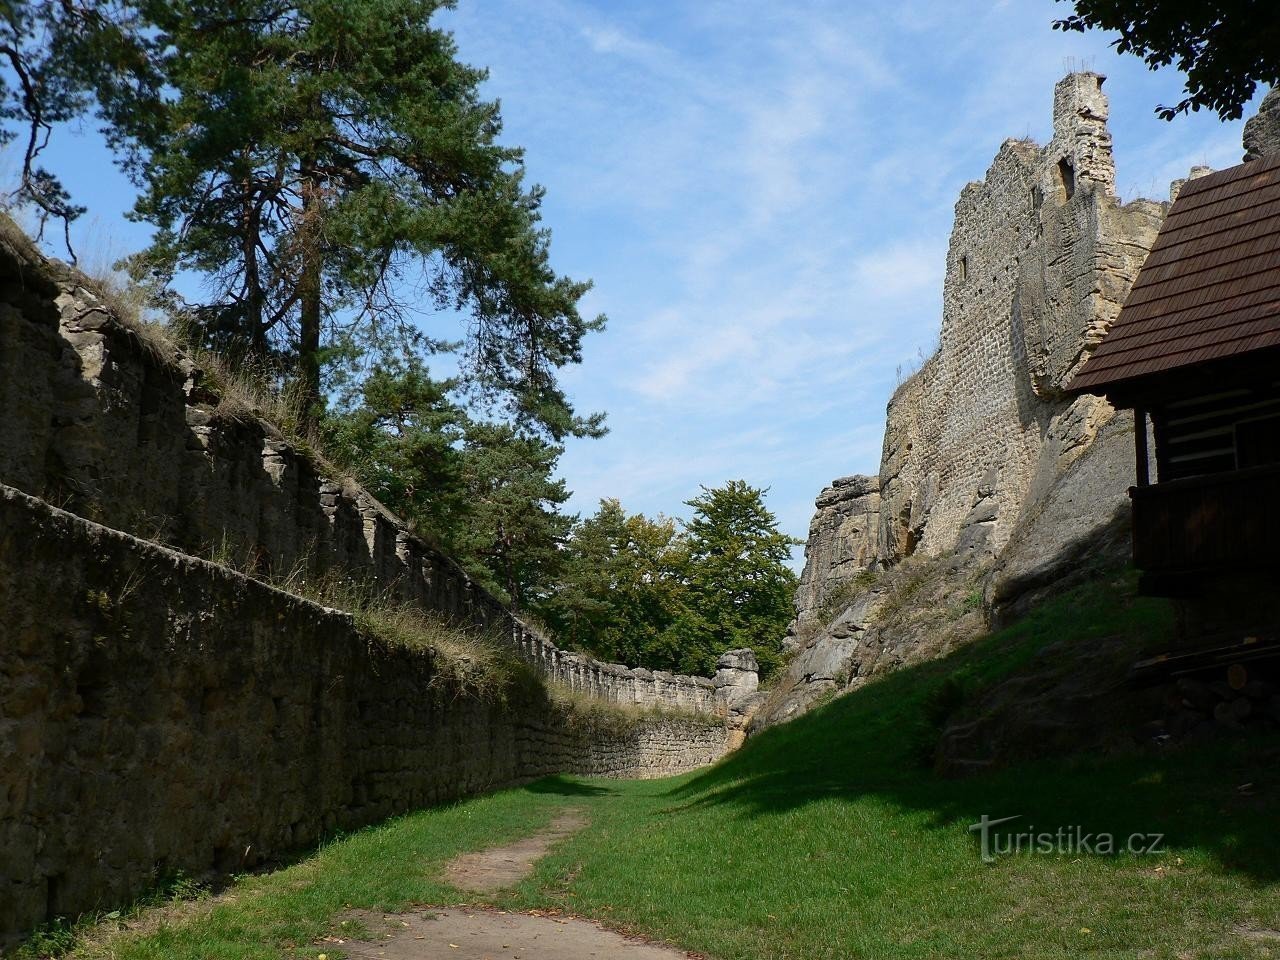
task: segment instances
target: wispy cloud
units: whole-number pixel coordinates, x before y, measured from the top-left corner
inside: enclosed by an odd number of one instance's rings
[[[877,467],[884,409],[896,368],[937,336],[944,255],[955,200],[965,181],[981,178],[1005,137],[1048,137],[1053,83],[1073,61],[1108,72],[1120,182],[1166,181],[1203,157],[1216,166],[1238,153],[1239,129],[1194,118],[1179,125],[1153,125],[1151,108],[1177,93],[1177,74],[1149,74],[1140,62],[1115,57],[1103,35],[1064,35],[1049,28],[1060,10],[1053,0],[958,5],[942,0],[907,0],[873,9],[834,0],[802,0],[784,7],[762,0],[713,0],[622,5],[586,0],[474,0],[454,14],[463,55],[493,67],[492,92],[503,97],[510,140],[525,145],[532,175],[549,187],[546,211],[557,269],[598,280],[589,305],[610,313],[610,331],[586,346],[586,364],[565,378],[583,409],[609,409],[613,431],[606,440],[571,444],[562,463],[580,509],[591,510],[599,496],[620,495],[630,508],[672,513],[703,484],[738,476],[772,488],[773,502],[791,531],[803,533],[814,495],[834,476]]]

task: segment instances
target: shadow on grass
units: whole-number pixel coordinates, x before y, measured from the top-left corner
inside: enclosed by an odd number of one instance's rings
[[[613,795],[617,792],[607,787],[571,780],[562,776],[556,775],[533,782],[523,787],[525,791],[531,793],[557,795],[569,797]]]
[[[1168,848],[1201,850],[1223,868],[1262,884],[1280,882],[1280,735],[1262,734],[1195,745],[1142,748],[1108,754],[1049,757],[960,780],[945,779],[922,766],[916,753],[930,694],[947,676],[962,670],[984,684],[994,683],[1032,662],[1047,645],[1085,656],[1120,633],[1159,644],[1169,623],[1154,601],[1132,599],[1132,580],[1088,585],[1035,612],[1023,623],[983,639],[940,660],[897,671],[786,724],[758,734],[730,758],[669,792],[674,809],[728,804],[748,816],[783,813],[820,801],[855,801],[868,795],[888,800],[906,810],[925,812],[932,827],[954,829],[988,815],[993,818],[1018,815],[1020,823],[1051,831],[1061,827],[1110,833],[1123,840],[1133,833],[1162,833]]]

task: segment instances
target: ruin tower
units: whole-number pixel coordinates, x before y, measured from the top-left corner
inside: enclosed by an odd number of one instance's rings
[[[989,557],[1006,545],[1049,454],[1056,469],[1060,442],[1069,439],[1076,456],[1112,413],[1095,405],[1068,428],[1060,421],[1072,405],[1061,388],[1114,318],[1162,219],[1163,205],[1144,201],[1122,207],[1115,194],[1115,172],[1102,75],[1076,72],[1059,81],[1054,93],[1053,136],[1045,147],[1028,140],[1005,140],[983,180],[968,184],[960,193],[947,255],[940,340],[937,352],[896,392],[889,405],[880,481],[879,559],[890,564],[920,548],[933,556],[955,548]]]
[[[1057,83],[1053,96],[1053,134],[1046,145],[1014,139],[1004,141],[984,178],[962,188],[947,252],[939,349],[897,390],[889,403],[879,476],[842,478],[818,497],[797,604],[797,617],[803,621],[865,568],[892,565],[919,550],[935,556],[953,550],[981,561],[1000,555],[1019,526],[1115,416],[1110,407],[1094,398],[1069,399],[1062,388],[1115,318],[1163,218],[1165,204],[1143,199],[1124,205],[1118,200],[1104,77],[1095,73],[1072,73]]]

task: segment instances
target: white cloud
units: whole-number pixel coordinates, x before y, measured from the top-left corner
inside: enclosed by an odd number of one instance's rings
[[[582,409],[608,409],[613,433],[603,441],[571,442],[563,464],[578,509],[591,510],[599,496],[619,495],[630,509],[675,513],[699,485],[737,477],[774,488],[772,503],[792,532],[804,533],[815,494],[837,474],[875,471],[894,368],[935,337],[940,321],[941,279],[953,204],[964,182],[982,177],[1004,138],[1049,135],[1052,87],[1071,57],[1108,71],[1120,182],[1183,175],[1189,162],[1234,162],[1239,130],[1203,123],[1154,126],[1149,115],[1170,84],[1109,51],[1105,35],[1064,35],[1048,27],[1059,11],[1053,0],[956,5],[938,0],[907,0],[873,9],[836,0],[802,0],[785,7],[763,0],[659,0],[635,6],[568,0],[474,0],[457,11],[463,57],[493,66],[492,93],[503,97],[509,140],[526,146],[531,176],[549,187],[546,212],[557,270],[598,280],[589,307],[609,313],[610,331],[585,345],[586,363],[565,378]]]
[[[944,272],[946,245],[935,238],[895,242],[861,256],[855,262],[852,269],[858,283],[870,297],[897,300],[913,297],[930,298],[940,289]]]

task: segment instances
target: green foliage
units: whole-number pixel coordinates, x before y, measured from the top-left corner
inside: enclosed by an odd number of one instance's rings
[[[787,565],[792,547],[800,542],[778,531],[776,517],[764,506],[764,491],[737,479],[718,489],[703,488],[703,493],[686,503],[695,510],[687,526],[689,539],[691,605],[699,612],[698,621],[690,624],[691,635],[687,641],[709,662],[726,649],[754,647],[764,676],[780,663],[782,638],[793,613],[793,601],[797,578]]]
[[[468,425],[462,451],[462,487],[467,507],[466,522],[449,541],[457,554],[471,569],[489,571],[488,581],[518,609],[547,595],[561,562],[561,546],[574,520],[559,511],[570,495],[564,481],[553,477],[562,448],[505,424],[473,422]]]
[[[1131,53],[1142,58],[1152,70],[1173,64],[1186,75],[1185,96],[1176,106],[1161,106],[1156,111],[1166,120],[1186,112],[1209,108],[1223,120],[1238,119],[1260,82],[1273,86],[1280,84],[1280,5],[1243,0],[1207,3],[1202,0],[1072,0],[1076,13],[1054,23],[1056,29],[1078,31],[1097,28],[1120,33],[1112,43],[1119,54]]]
[[[521,149],[501,144],[499,107],[479,95],[486,72],[460,63],[452,36],[431,22],[452,0],[104,0],[90,4],[45,0],[6,0],[0,8],[0,53],[13,78],[0,78],[0,142],[22,133],[27,143],[18,198],[68,222],[82,211],[37,160],[53,124],[83,115],[95,99],[104,134],[141,192],[132,215],[158,227],[152,247],[132,260],[132,271],[167,282],[178,270],[203,274],[212,296],[192,310],[204,344],[233,356],[271,354],[302,386],[311,406],[322,403],[321,364],[343,360],[458,347],[417,325],[423,303],[455,324],[454,312],[470,314],[463,372],[479,398],[503,403],[514,417],[554,437],[600,434],[603,415],[578,417],[555,379],[558,368],[581,361],[580,340],[605,322],[580,316],[578,302],[591,285],[557,275],[549,263],[549,233],[541,224],[542,188],[524,184]]]
[[[616,500],[603,500],[597,514],[577,525],[567,545],[558,590],[537,609],[559,640],[600,658],[653,668],[705,674],[713,672],[719,655],[730,648],[753,647],[765,675],[780,662],[781,641],[792,615],[795,576],[786,565],[792,540],[777,530],[776,520],[763,504],[763,491],[736,480],[723,487],[709,490],[689,502],[695,513],[683,529],[667,517],[628,516]]]
[[[452,36],[430,24],[436,13],[452,4],[438,0],[240,0],[234,2],[138,0],[138,9],[151,29],[145,42],[159,86],[140,97],[104,90],[105,109],[141,193],[135,215],[160,227],[146,265],[165,275],[179,269],[196,270],[212,280],[216,297],[201,311],[210,336],[261,352],[271,344],[296,362],[318,401],[323,346],[387,352],[402,348],[441,349],[445,340],[420,334],[413,324],[420,299],[440,311],[467,310],[472,322],[464,367],[476,388],[492,397],[508,397],[513,413],[555,435],[599,432],[600,417],[577,418],[554,378],[556,368],[580,361],[580,340],[604,322],[581,317],[576,305],[590,285],[557,276],[549,265],[549,233],[540,226],[541,188],[524,186],[521,150],[499,144],[499,108],[478,94],[486,72],[459,63]]]
[[[605,660],[658,669],[693,671],[707,669],[687,643],[687,626],[697,618],[689,603],[689,553],[687,541],[673,520],[660,516],[653,520],[640,515],[628,516],[617,500],[603,500],[596,515],[578,523],[567,543],[557,590],[536,610],[560,642]]]
[[[320,424],[326,449],[384,504],[457,559],[478,581],[519,608],[545,595],[559,567],[560,549],[573,520],[559,512],[569,495],[563,480],[553,478],[561,449],[529,431],[473,419],[452,396],[458,382],[433,380],[425,367],[414,359],[377,368]]]
[[[320,422],[325,447],[338,462],[351,471],[367,490],[394,512],[415,525],[419,532],[446,544],[466,507],[462,481],[462,453],[459,449],[469,421],[465,412],[450,396],[456,382],[433,380],[424,366],[412,361],[396,366],[383,366],[374,370],[340,407]]]
[[[915,725],[910,753],[920,766],[928,768],[934,765],[940,735],[952,717],[961,709],[974,693],[976,684],[968,669],[961,668],[931,685],[923,696],[919,717]]]

